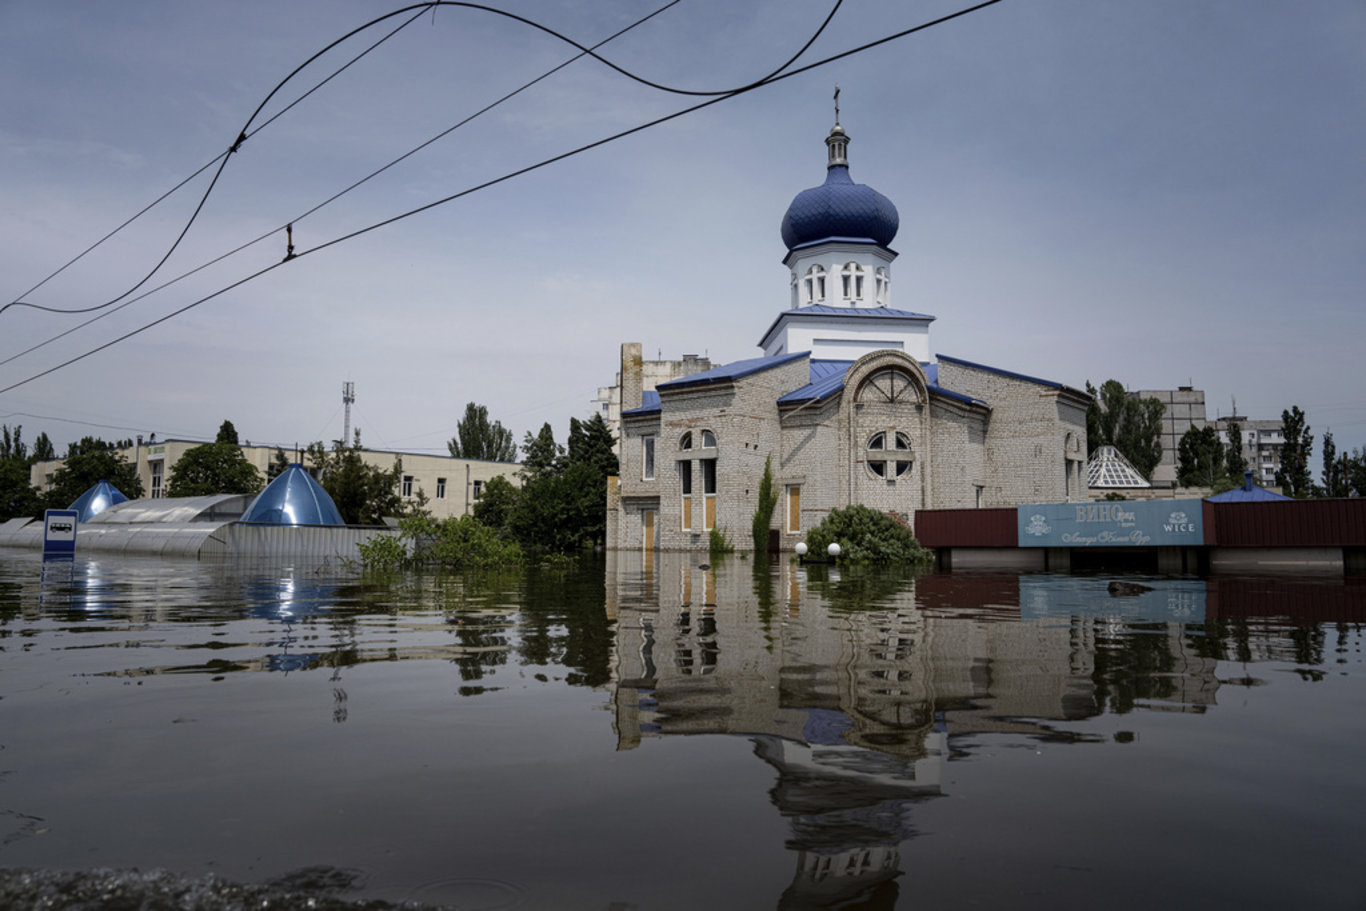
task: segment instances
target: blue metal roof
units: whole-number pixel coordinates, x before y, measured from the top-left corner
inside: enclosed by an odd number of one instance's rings
[[[779,405],[790,404],[823,399],[842,390],[844,377],[854,361],[812,360],[810,364],[809,383],[780,397],[777,401]]]
[[[282,525],[309,525],[340,526],[345,524],[331,497],[299,464],[292,464],[272,481],[253,502],[240,521],[248,523]]]
[[[841,391],[844,387],[844,378],[855,361],[812,360],[810,372],[810,382],[806,385],[783,395],[777,400],[779,405],[784,405],[823,400]],[[929,391],[934,394],[965,403],[987,405],[985,401],[940,387],[937,383],[937,365],[921,363],[921,367],[926,371]]]
[[[760,347],[764,347],[782,323],[796,319],[847,319],[905,321],[934,321],[936,317],[926,314],[881,307],[855,308],[814,304],[780,312],[760,338]]]
[[[883,307],[839,307],[821,304],[813,304],[804,307],[785,310],[779,316],[827,316],[850,317],[868,319],[902,319],[935,320],[936,317],[926,314]]]
[[[68,508],[78,511],[78,522],[87,522],[94,516],[114,505],[128,501],[127,497],[107,480],[100,480],[74,501]]]
[[[781,227],[782,238],[789,250],[802,245],[833,239],[865,239],[887,247],[895,237],[899,226],[899,216],[895,207],[889,199],[870,187],[853,182],[846,165],[829,165],[823,185],[801,191],[793,200],[784,216]]]
[[[808,357],[809,352],[804,351],[779,355],[754,358],[738,361],[685,377],[659,384],[657,388],[661,390],[671,390],[718,383],[729,382],[788,363],[795,360]]]
[[[1239,502],[1261,502],[1290,500],[1294,498],[1285,496],[1255,485],[1252,480],[1252,471],[1246,471],[1244,483],[1242,487],[1231,490],[1206,498],[1210,502],[1220,503]]]
[[[947,361],[1017,379],[1054,388],[1068,388],[1063,384],[1055,381],[1039,378],[969,361],[940,354],[935,354],[940,361]]]
[[[653,413],[658,413],[661,409],[661,404],[659,393],[654,390],[646,390],[642,392],[642,403],[640,407],[622,411],[622,417],[628,416],[643,415]]]

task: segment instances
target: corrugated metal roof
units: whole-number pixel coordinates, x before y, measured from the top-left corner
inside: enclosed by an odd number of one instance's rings
[[[239,519],[252,500],[252,495],[234,494],[216,494],[191,497],[147,498],[121,503],[91,519],[87,524],[107,525],[120,524],[179,523],[214,521],[221,522]]]
[[[998,547],[1009,548],[1018,546],[1017,511],[1015,507],[978,509],[927,509],[917,510],[914,517],[915,533],[918,540],[927,547]]]

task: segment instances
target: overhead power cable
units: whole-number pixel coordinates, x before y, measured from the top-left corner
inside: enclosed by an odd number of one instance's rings
[[[80,361],[163,323],[298,259],[318,252],[496,185],[711,106],[880,46],[957,19],[996,4],[1002,0],[984,0],[977,4],[894,33],[770,78],[763,82],[751,84],[624,130],[498,177],[308,248],[291,257],[258,270],[135,329],[59,364],[0,389],[0,394],[4,394]]]
[[[280,226],[269,230],[223,254],[218,256],[110,309],[104,309],[96,316],[33,345],[0,361],[3,366],[80,330],[201,271],[276,235],[288,226],[300,222],[453,132],[542,81],[586,55],[587,51],[582,51],[506,94],[375,170]],[[601,47],[662,13],[682,0],[671,0],[652,12],[621,29],[594,45],[594,49]],[[76,313],[83,311],[68,310],[56,312]]]
[[[628,71],[595,52],[605,41],[588,48],[565,35],[533,20],[504,10],[463,0],[430,0],[388,12],[352,30],[309,57],[272,89],[254,111],[231,146],[223,153],[180,184],[31,289],[18,300],[0,306],[0,315],[10,308],[20,306],[53,313],[76,314],[93,312],[113,306],[133,293],[155,275],[179,246],[202,210],[223,172],[230,156],[247,140],[419,17],[427,10],[442,6],[460,7],[487,12],[508,18],[541,31],[577,48],[582,56],[590,56],[622,75],[649,87],[668,93],[698,96],[723,96],[733,93],[736,89],[706,90],[689,90],[657,83]],[[218,162],[218,168],[186,225],[154,268],[131,288],[106,303],[83,308],[60,308],[32,303],[22,299],[109,238],[213,164]],[[415,14],[359,55],[253,130],[251,125],[273,98],[296,76],[313,63],[339,45],[366,30],[392,18],[414,10]],[[826,28],[844,1],[837,0],[820,27],[796,53],[770,74],[751,83],[747,87],[760,85],[789,66],[804,53]],[[651,18],[679,1],[673,1],[640,21]]]
[[[24,307],[52,313],[77,314],[99,311],[112,306],[135,292],[156,274],[179,246],[199,215],[221,176],[229,158],[249,136],[245,128],[231,146],[126,220],[13,301],[0,306],[0,315],[12,307]],[[215,164],[219,166],[186,224],[170,247],[152,270],[133,286],[118,296],[102,304],[81,308],[61,308],[37,304],[23,300],[171,196]],[[302,94],[251,132],[253,136],[362,59],[421,15],[420,11],[413,17],[401,24]],[[264,102],[253,115],[253,120],[260,111]]]

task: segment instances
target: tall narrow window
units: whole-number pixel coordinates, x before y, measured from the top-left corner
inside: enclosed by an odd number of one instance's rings
[[[163,475],[164,463],[160,461],[150,462],[149,467],[151,471],[150,498],[160,498],[163,494]]]
[[[691,531],[693,526],[692,521],[692,462],[685,460],[677,462],[679,475],[681,494],[681,517],[680,528],[685,531]]]
[[[841,277],[842,295],[845,300],[861,300],[863,296],[864,267],[855,262],[849,262],[841,269]]]
[[[709,531],[715,527],[716,519],[716,500],[717,486],[716,459],[701,460],[704,494],[704,531]]]
[[[826,296],[826,290],[825,286],[826,276],[825,269],[819,265],[813,265],[808,269],[804,278],[804,300],[806,304],[811,304],[823,302]]]
[[[876,303],[880,306],[888,306],[890,295],[890,279],[888,271],[885,267],[878,267],[875,273],[875,291]]]
[[[446,495],[446,478],[438,477],[436,484],[436,499],[444,499]]]
[[[787,514],[786,531],[790,534],[801,532],[801,508],[800,485],[790,485],[786,487],[787,495]]]
[[[642,436],[642,480],[655,480],[655,436],[651,435]]]
[[[478,500],[482,494],[482,490],[483,482],[479,480],[472,481],[472,499]]]
[[[401,496],[404,498],[411,498],[413,495],[413,487],[414,477],[410,475],[402,475]]]

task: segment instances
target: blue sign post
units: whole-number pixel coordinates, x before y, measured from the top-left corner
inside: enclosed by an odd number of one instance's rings
[[[69,509],[48,509],[44,515],[44,558],[74,558],[77,533],[78,511]]]
[[[1175,547],[1203,545],[1202,501],[1197,499],[1142,501],[1106,501],[1079,503],[1029,505],[1017,507],[1017,538],[1019,547]]]

